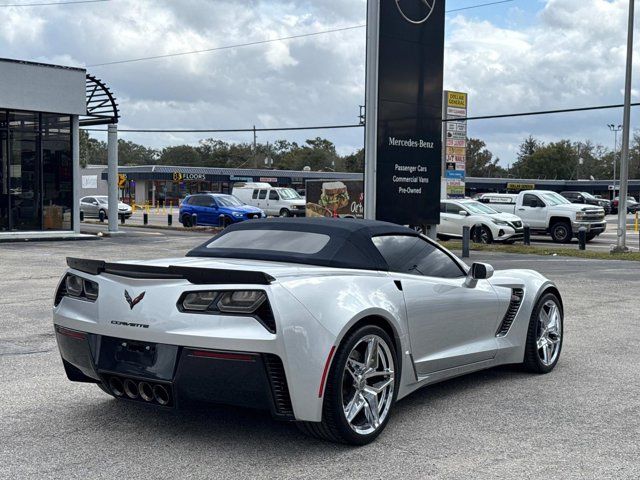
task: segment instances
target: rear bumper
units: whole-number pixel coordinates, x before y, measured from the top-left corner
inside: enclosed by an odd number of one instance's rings
[[[73,330],[56,325],[56,340],[70,380],[99,383],[117,398],[168,407],[184,407],[194,403],[225,404],[267,410],[275,417],[292,420],[294,416],[285,373],[281,359],[275,354],[205,349],[121,339]],[[149,392],[166,392],[167,398],[139,394],[143,383],[149,386]],[[122,389],[125,382],[132,388]]]

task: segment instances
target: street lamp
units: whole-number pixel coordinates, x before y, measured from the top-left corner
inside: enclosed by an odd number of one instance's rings
[[[613,191],[612,200],[615,196],[616,175],[617,157],[617,148],[618,143],[617,140],[617,136],[618,132],[622,130],[622,125],[607,124],[609,128],[614,134],[614,138],[613,161]]]

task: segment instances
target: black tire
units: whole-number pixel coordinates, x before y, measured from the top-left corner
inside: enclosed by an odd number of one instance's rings
[[[224,228],[225,228],[232,224],[234,222],[228,217],[224,216],[222,220],[222,225],[218,225]]]
[[[354,445],[364,445],[373,441],[384,429],[392,413],[397,396],[398,388],[400,382],[398,356],[395,350],[395,346],[392,340],[384,330],[377,326],[369,325],[357,329],[345,338],[335,353],[326,382],[324,396],[321,422],[298,422],[299,428],[306,434],[323,440]],[[367,336],[372,334],[378,336],[386,343],[390,350],[395,363],[394,368],[395,375],[393,395],[387,415],[376,429],[371,434],[363,434],[357,433],[352,429],[344,415],[343,402],[343,376],[347,360],[354,346]]]
[[[542,374],[548,373],[554,369],[560,357],[564,336],[564,318],[562,304],[556,295],[552,293],[546,293],[539,299],[534,308],[530,318],[525,348],[523,366],[526,371]],[[548,301],[554,302],[560,313],[560,319],[559,330],[560,334],[557,354],[554,361],[548,365],[545,365],[539,354],[538,344],[539,328],[540,324],[539,319],[540,311]]]
[[[493,243],[493,239],[492,234],[490,230],[487,226],[483,225],[479,229],[474,227],[470,233],[471,240],[475,243],[488,244]]]
[[[284,208],[280,210],[280,217],[291,217],[291,213],[288,209]]]
[[[554,242],[559,243],[570,243],[573,237],[572,229],[570,223],[566,221],[557,221],[551,226],[550,231],[551,236]]]
[[[183,215],[182,219],[182,223],[185,228],[190,228],[192,225],[191,216],[187,214],[188,215]]]

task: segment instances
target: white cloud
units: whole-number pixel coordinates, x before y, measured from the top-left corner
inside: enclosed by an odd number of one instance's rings
[[[245,128],[357,122],[358,107],[364,100],[364,28],[344,32],[227,50],[88,69],[110,84],[122,106],[122,127],[157,128]],[[448,19],[444,87],[470,92],[470,114],[486,114],[622,102],[628,0],[548,0],[536,17],[522,21],[532,10],[525,8],[506,8],[500,27],[482,16],[483,9],[461,12]],[[100,4],[38,8],[7,8],[0,29],[0,42],[4,56],[70,64],[89,64],[223,46],[365,23],[365,0],[179,0],[119,0]],[[566,137],[609,143],[606,123],[620,123],[621,112],[614,110],[597,113],[474,122],[469,125],[469,134],[483,138],[507,163],[512,161],[519,142],[530,134],[551,140]],[[342,153],[362,145],[362,130],[294,133],[263,133],[258,137],[263,141],[285,136],[298,141],[321,134],[333,139]],[[155,146],[196,141],[204,135],[154,135],[132,134],[126,137]],[[236,134],[219,138],[248,141],[250,135]]]

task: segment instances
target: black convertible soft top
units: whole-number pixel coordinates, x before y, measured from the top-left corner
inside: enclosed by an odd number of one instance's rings
[[[356,219],[324,218],[274,218],[270,219],[251,220],[232,225],[211,239],[187,253],[187,257],[204,257],[248,259],[317,265],[330,267],[388,271],[388,265],[372,241],[373,236],[405,234],[417,237],[417,232],[409,228],[385,222]],[[286,249],[286,243],[296,241],[295,236],[299,236],[301,241],[294,248]],[[272,245],[264,245],[272,239],[278,239],[283,243]],[[278,232],[272,236],[267,231]],[[319,250],[314,248],[314,244],[318,245]]]

